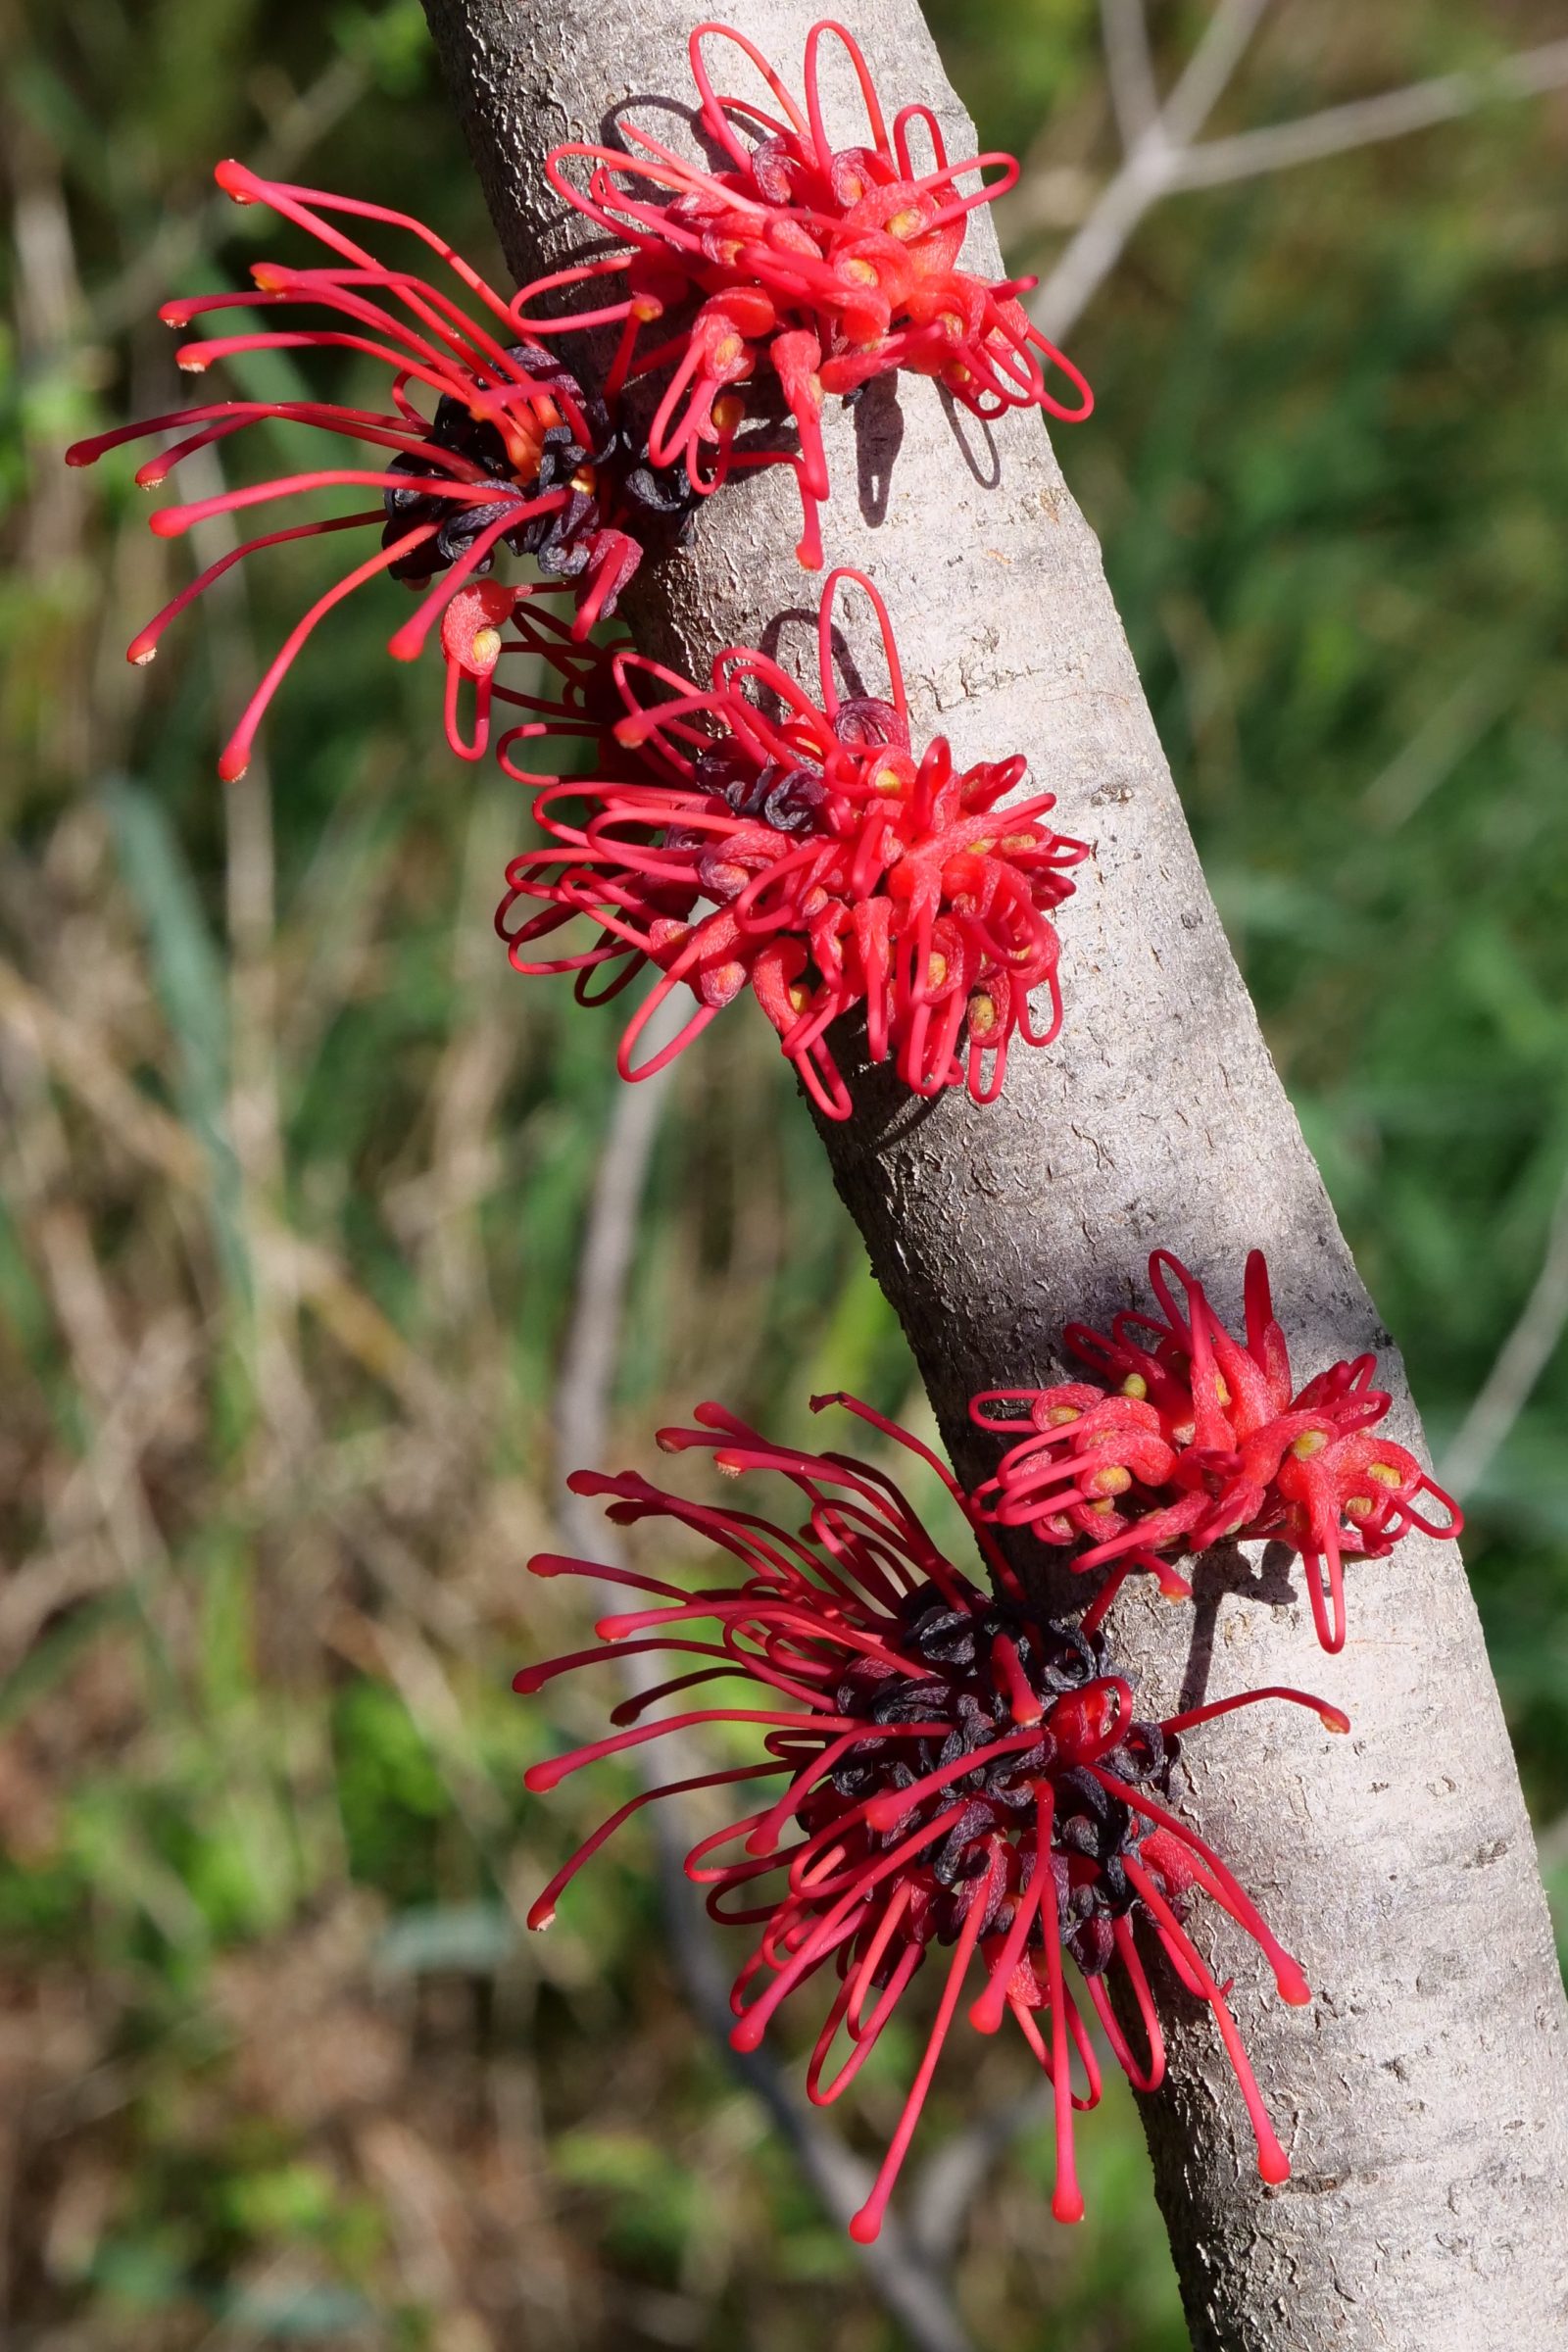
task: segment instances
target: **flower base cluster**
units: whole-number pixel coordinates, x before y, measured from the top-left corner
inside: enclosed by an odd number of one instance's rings
[[[1287,2002],[1308,2002],[1308,1984],[1225,1864],[1172,1804],[1180,1738],[1210,1718],[1271,1697],[1309,1707],[1331,1732],[1348,1729],[1338,1710],[1295,1690],[1254,1690],[1157,1722],[1141,1721],[1101,1636],[1047,1619],[1030,1607],[986,1527],[945,1466],[919,1443],[851,1398],[834,1398],[920,1455],[963,1507],[991,1573],[990,1591],[946,1559],[893,1480],[850,1455],[778,1446],[714,1404],[698,1407],[696,1426],[660,1433],[665,1451],[707,1450],[723,1472],[777,1472],[802,1497],[807,1521],[798,1533],[750,1512],[692,1503],[634,1475],[573,1477],[576,1493],[610,1495],[612,1519],[673,1521],[729,1556],[729,1580],[696,1590],[550,1553],[529,1563],[536,1574],[595,1577],[640,1593],[643,1604],[598,1622],[599,1646],[522,1670],[515,1687],[533,1692],[561,1675],[628,1651],[675,1654],[684,1670],[613,1710],[619,1731],[530,1770],[528,1787],[545,1791],[576,1770],[680,1731],[716,1722],[758,1729],[760,1760],[647,1788],[623,1802],[563,1866],[532,1907],[530,1925],[547,1927],[570,1879],[612,1832],[645,1804],[682,1790],[754,1781],[783,1784],[738,1822],[698,1841],[686,1861],[715,1919],[751,1929],[757,1938],[733,1985],[734,2045],[753,2049],[790,1996],[820,1984],[822,2010],[806,2081],[812,2100],[827,2104],[847,2090],[928,1959],[942,1978],[934,2017],[899,2121],[853,2235],[874,2238],[960,2003],[976,2031],[991,2034],[1009,2018],[1053,2085],[1057,2156],[1054,2212],[1071,2222],[1084,2212],[1074,2165],[1074,2111],[1096,2105],[1102,2082],[1091,2019],[1137,2088],[1158,2088],[1165,2056],[1145,1959],[1156,1953],[1216,2021],[1250,2120],[1263,2180],[1281,2181],[1290,2172],[1218,1980],[1190,1932],[1195,1910],[1211,1904],[1257,1945]],[[649,1706],[702,1684],[747,1685],[740,1698],[641,1722]]]
[[[1000,1093],[1011,1040],[1050,1044],[1061,1020],[1054,909],[1072,892],[1069,870],[1089,850],[1051,827],[1052,794],[1007,801],[1025,773],[1021,757],[958,770],[943,739],[916,754],[896,645],[883,601],[864,574],[840,569],[824,583],[818,622],[818,698],[814,703],[777,663],[752,647],[723,651],[705,689],[623,648],[607,648],[596,667],[534,624],[532,604],[516,608],[517,637],[493,640],[490,664],[510,648],[540,658],[564,679],[560,698],[525,697],[534,715],[509,731],[498,747],[506,771],[538,787],[533,813],[553,845],[514,859],[498,923],[518,971],[575,974],[597,1003],[657,966],[619,1049],[621,1075],[638,1078],[662,1065],[749,987],[816,1105],[832,1119],[848,1116],[852,1103],[828,1043],[833,1023],[863,1007],[866,1051],[922,1097],[961,1085],[981,1103]],[[838,693],[832,641],[835,594],[846,581],[863,590],[876,613],[889,682],[887,698]],[[682,985],[698,1000],[689,1022],[662,1052],[634,1069],[637,1041],[659,1003]],[[542,775],[517,764],[521,747],[544,736],[593,748],[590,775]],[[582,918],[587,942],[548,956],[540,946]],[[1037,990],[1050,1009],[1037,1026],[1030,1000]]]
[[[553,150],[546,167],[556,192],[626,251],[554,273],[518,298],[533,334],[619,321],[622,335],[606,390],[615,396],[647,379],[655,386],[649,447],[654,465],[683,466],[695,492],[710,493],[740,467],[789,464],[797,470],[806,520],[799,559],[811,569],[823,563],[816,508],[829,489],[819,419],[826,396],[855,397],[873,378],[902,369],[934,377],[968,411],[985,419],[1027,406],[1072,421],[1090,415],[1093,395],[1079,370],[1031,324],[1017,298],[1034,279],[989,281],[956,267],[970,212],[1008,191],[1019,174],[1014,158],[993,152],[951,163],[931,108],[906,105],[888,126],[863,55],[844,26],[826,21],[810,27],[805,49],[803,105],[747,36],[722,24],[700,24],[688,43],[703,134],[724,166],[702,170],[630,122],[617,125],[625,148],[570,142]],[[866,140],[835,150],[826,133],[818,73],[826,36],[843,45],[864,105]],[[777,112],[714,90],[704,47],[710,41],[727,41],[753,66]],[[565,320],[526,311],[532,301],[619,279],[624,290]],[[770,446],[775,403],[791,416],[799,436],[798,454]],[[917,131],[931,151],[923,168],[912,152]],[[1052,389],[1053,374],[1071,388],[1068,402]]]
[[[382,573],[420,591],[420,602],[389,641],[395,658],[415,660],[453,596],[509,552],[574,585],[577,637],[610,612],[639,563],[649,521],[691,505],[683,475],[659,475],[625,441],[603,400],[536,340],[519,340],[513,308],[441,239],[417,221],[380,206],[273,181],[228,161],[215,176],[237,204],[263,204],[318,240],[327,259],[314,268],[255,265],[253,290],[169,302],[160,315],[175,328],[223,311],[280,313],[284,322],[188,342],[177,353],[181,370],[200,375],[217,361],[261,352],[354,351],[388,368],[390,406],[376,411],[322,402],[221,401],[147,419],[74,444],[67,463],[86,466],[115,446],[173,430],[182,438],[139,467],[137,483],[156,488],[184,462],[246,429],[297,424],[360,446],[371,461],[290,473],[158,510],[151,527],[173,538],[212,518],[330,489],[375,494],[369,508],[270,531],[227,550],[137,633],[126,652],[133,663],[150,662],[168,624],[239,560],[285,542],[347,530],[374,533],[378,547],[309,609],[279,650],[223,750],[219,772],[230,778],[244,772],[259,720],[297,655],[325,613]],[[340,224],[369,221],[415,238],[438,257],[463,296],[377,258]]]
[[[1114,1317],[1108,1334],[1072,1324],[1065,1344],[1096,1375],[1092,1382],[984,1392],[970,1405],[977,1426],[1015,1439],[977,1497],[995,1525],[1025,1530],[1048,1546],[1075,1547],[1072,1568],[1113,1572],[1091,1611],[1097,1621],[1131,1569],[1149,1569],[1173,1597],[1191,1590],[1170,1563],[1222,1541],[1278,1540],[1301,1556],[1315,1627],[1324,1649],[1338,1652],[1346,1639],[1344,1566],[1347,1556],[1384,1557],[1412,1527],[1439,1539],[1458,1536],[1463,1515],[1413,1455],[1378,1432],[1391,1398],[1371,1384],[1377,1366],[1371,1353],[1333,1364],[1296,1391],[1286,1340],[1274,1313],[1263,1253],[1250,1252],[1245,1274],[1245,1342],[1234,1339],[1212,1309],[1200,1283],[1167,1250],[1155,1250],[1148,1263],[1158,1314],[1128,1311]],[[1423,1495],[1441,1508],[1441,1522],[1419,1508]],[[1023,1418],[998,1416],[999,1407],[1023,1408]]]

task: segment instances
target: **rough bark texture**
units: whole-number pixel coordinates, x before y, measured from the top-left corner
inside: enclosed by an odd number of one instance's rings
[[[1306,1968],[1318,1995],[1310,2012],[1280,2007],[1249,1947],[1219,1938],[1241,2024],[1295,2171],[1281,2190],[1260,2188],[1240,2100],[1207,2015],[1173,2018],[1170,2083],[1145,2109],[1195,2344],[1232,2352],[1339,2347],[1477,2352],[1568,2340],[1568,2127],[1561,1984],[1514,1765],[1457,1548],[1411,1538],[1390,1562],[1351,1566],[1348,1649],[1323,1659],[1284,1555],[1210,1557],[1192,1612],[1126,1594],[1115,1622],[1140,1674],[1143,1710],[1277,1681],[1319,1689],[1352,1713],[1354,1736],[1334,1740],[1297,1711],[1256,1709],[1193,1738],[1187,1801]],[[1061,917],[1066,1030],[1050,1053],[1017,1052],[999,1104],[913,1104],[878,1072],[858,1084],[856,1119],[826,1136],[838,1184],[908,1333],[950,1442],[972,1462],[963,1402],[972,1387],[1052,1376],[1059,1326],[1140,1298],[1146,1252],[1167,1243],[1236,1310],[1245,1250],[1266,1249],[1282,1319],[1302,1371],[1372,1346],[1399,1395],[1391,1435],[1421,1445],[1395,1353],[1351,1263],[1209,900],[1089,529],[1068,495],[1038,418],[987,430],[956,416],[930,384],[906,380],[826,419],[834,496],[823,516],[828,558],[871,569],[891,604],[919,722],[970,759],[1021,750],[1097,856]],[[425,0],[512,268],[530,275],[581,242],[549,196],[539,161],[557,139],[603,136],[616,109],[682,138],[688,0]],[[793,479],[782,471],[712,501],[688,547],[649,574],[631,618],[646,640],[699,671],[727,640],[805,653],[815,585],[790,560],[798,529]],[[958,154],[974,142],[912,0],[861,0],[854,19],[886,101],[932,100]],[[803,0],[741,0],[732,15],[796,84],[810,9]],[[989,224],[976,223],[970,259],[994,262]]]

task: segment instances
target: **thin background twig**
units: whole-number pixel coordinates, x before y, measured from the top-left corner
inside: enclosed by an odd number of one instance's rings
[[[1568,1176],[1565,1172],[1553,1209],[1543,1263],[1523,1308],[1460,1426],[1444,1454],[1440,1467],[1441,1482],[1459,1499],[1474,1491],[1509,1437],[1568,1325]]]
[[[1240,68],[1271,0],[1219,0],[1191,60],[1163,102],[1154,81],[1144,0],[1102,0],[1102,19],[1107,79],[1122,151],[1121,161],[1027,306],[1037,324],[1054,338],[1069,332],[1115,267],[1150,210],[1172,194],[1248,179],[1407,135],[1471,114],[1491,102],[1526,99],[1568,85],[1568,39],[1546,43],[1484,67],[1443,75],[1211,142],[1199,136]],[[998,210],[1001,234],[1015,239],[1039,222],[1044,173],[1030,172]]]

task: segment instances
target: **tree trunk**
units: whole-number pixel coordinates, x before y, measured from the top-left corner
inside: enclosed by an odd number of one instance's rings
[[[1188,1809],[1231,1861],[1316,1988],[1309,2012],[1281,2008],[1238,1940],[1238,2017],[1294,2171],[1280,2190],[1259,2185],[1243,2110],[1210,2019],[1174,2001],[1168,2086],[1143,2107],[1195,2345],[1235,2352],[1346,2346],[1481,2352],[1568,2339],[1568,2107],[1561,1984],[1518,1780],[1457,1547],[1411,1536],[1389,1561],[1350,1565],[1348,1647],[1325,1660],[1284,1553],[1211,1555],[1199,1572],[1197,1609],[1173,1609],[1129,1587],[1112,1626],[1140,1680],[1142,1713],[1276,1681],[1317,1689],[1351,1712],[1354,1736],[1335,1740],[1294,1709],[1261,1709],[1217,1723],[1190,1741]],[[891,605],[919,734],[946,731],[961,760],[1019,752],[1095,853],[1059,921],[1066,1026],[1052,1050],[1016,1049],[1000,1102],[915,1102],[880,1071],[856,1080],[856,1117],[824,1132],[837,1182],[908,1335],[954,1452],[975,1466],[964,1402],[974,1388],[1054,1377],[1059,1327],[1143,1298],[1147,1251],[1170,1245],[1234,1313],[1247,1248],[1264,1248],[1299,1376],[1371,1346],[1396,1397],[1391,1435],[1421,1447],[1397,1359],[1358,1278],[1260,1033],[1200,872],[1089,530],[1066,491],[1038,416],[976,425],[925,381],[904,378],[824,418],[834,494],[822,516],[828,558],[870,570]],[[531,276],[583,242],[543,179],[544,151],[566,137],[605,138],[616,109],[688,146],[685,40],[696,11],[676,0],[426,0],[426,8],[512,269]],[[724,642],[756,642],[807,660],[816,585],[792,560],[799,527],[793,476],[784,469],[726,488],[702,514],[689,547],[647,570],[630,617],[644,643],[700,676]],[[933,102],[956,156],[975,146],[913,0],[862,0],[854,21],[886,103]],[[798,88],[806,0],[739,0],[732,16]],[[970,266],[993,269],[995,240],[983,215],[971,229]],[[858,137],[848,92],[833,79],[843,132]]]

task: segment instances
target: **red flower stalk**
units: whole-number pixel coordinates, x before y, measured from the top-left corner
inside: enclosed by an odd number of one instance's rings
[[[934,113],[921,103],[904,107],[889,130],[861,50],[840,24],[814,24],[806,41],[804,110],[747,36],[719,23],[699,24],[688,43],[703,131],[727,164],[706,171],[629,122],[619,126],[630,151],[571,141],[552,151],[546,170],[560,195],[629,252],[591,261],[542,279],[518,300],[621,278],[615,299],[570,318],[527,317],[533,334],[620,321],[622,333],[606,392],[654,376],[662,382],[648,444],[656,465],[683,465],[694,491],[709,493],[739,466],[794,465],[806,514],[800,560],[813,569],[823,562],[816,510],[829,491],[819,419],[826,395],[853,397],[873,377],[901,368],[934,377],[978,417],[1032,405],[1071,422],[1088,416],[1094,399],[1082,374],[1029,321],[1017,299],[1034,278],[990,282],[956,268],[969,212],[1008,191],[1019,174],[1014,158],[995,152],[950,163]],[[865,106],[867,143],[835,150],[826,136],[818,83],[820,44],[831,33],[847,51]],[[759,72],[780,113],[714,91],[703,51],[709,39],[731,41]],[[767,379],[772,378],[799,431],[799,454],[738,445],[736,435],[749,416],[767,420]],[[1066,375],[1076,398],[1067,406],[1050,388],[1042,362]],[[928,168],[915,161],[910,136],[918,123],[932,151]],[[568,177],[567,162],[587,166],[585,187]]]
[[[281,678],[321,617],[356,589],[383,572],[426,593],[388,644],[396,659],[414,660],[453,595],[490,569],[500,550],[531,556],[545,573],[576,582],[579,638],[613,605],[639,561],[641,518],[682,505],[688,494],[634,464],[600,402],[537,342],[519,341],[514,309],[431,229],[382,206],[265,179],[235,162],[221,163],[214,176],[238,204],[263,203],[326,248],[323,266],[255,265],[255,290],[172,301],[159,315],[176,328],[218,311],[283,311],[287,323],[262,328],[243,318],[239,331],[183,344],[176,357],[182,370],[200,375],[218,359],[258,352],[342,349],[371,356],[391,370],[390,408],[379,412],[315,402],[221,401],[160,416],[75,443],[66,461],[79,466],[123,443],[174,428],[185,436],[138,469],[141,486],[160,485],[182,461],[251,425],[291,422],[364,445],[373,463],[325,466],[162,509],[151,517],[155,533],[173,538],[210,516],[330,488],[377,493],[368,509],[266,532],[219,558],[141,630],[126,651],[133,663],[151,662],[166,625],[240,558],[286,541],[341,530],[378,528],[379,551],[356,565],[301,617],[264,677],[219,761],[224,778],[243,773],[256,728]],[[336,223],[346,218],[405,230],[439,257],[468,300],[466,307],[444,288],[380,261]],[[297,323],[299,311],[326,316],[326,323]],[[454,733],[454,749],[474,755]]]
[[[916,757],[896,646],[883,600],[861,572],[838,570],[823,585],[818,623],[819,702],[757,649],[731,647],[717,657],[706,690],[625,650],[611,650],[571,710],[536,702],[539,716],[504,737],[498,751],[509,773],[541,786],[533,812],[556,846],[514,859],[497,924],[519,972],[576,972],[583,1002],[612,997],[651,962],[661,975],[629,1024],[618,1056],[623,1077],[644,1077],[672,1057],[750,984],[812,1099],[828,1117],[847,1117],[851,1101],[826,1040],[832,1022],[863,1004],[868,1051],[922,1096],[962,1084],[982,1103],[1001,1092],[1011,1038],[1049,1045],[1059,1027],[1058,944],[1049,913],[1072,893],[1066,870],[1088,854],[1087,845],[1052,831],[1050,793],[999,806],[1025,774],[1021,757],[957,770],[941,738]],[[833,598],[846,579],[864,589],[878,616],[890,697],[840,696],[833,671]],[[513,747],[533,736],[596,734],[601,764],[592,776],[535,776],[514,764]],[[677,1039],[639,1069],[631,1066],[637,1039],[656,1005],[679,984],[691,988],[698,1006]],[[598,927],[589,946],[540,958],[536,945],[581,915]],[[1034,1027],[1028,998],[1038,988],[1050,996],[1046,1025]],[[603,968],[613,976],[589,1000],[588,977]]]
[[[1248,1255],[1245,1282],[1246,1344],[1227,1333],[1199,1283],[1169,1251],[1156,1250],[1148,1261],[1159,1316],[1131,1311],[1114,1316],[1109,1336],[1073,1324],[1064,1339],[1100,1383],[986,1392],[971,1401],[971,1418],[981,1427],[1018,1437],[979,1494],[994,1524],[1027,1528],[1047,1545],[1088,1544],[1070,1563],[1076,1571],[1110,1566],[1114,1573],[1089,1613],[1096,1623],[1130,1569],[1151,1569],[1174,1596],[1190,1591],[1168,1562],[1224,1540],[1279,1539],[1301,1556],[1315,1627],[1323,1648],[1338,1652],[1345,1641],[1344,1560],[1348,1555],[1384,1557],[1412,1526],[1441,1539],[1460,1534],[1463,1514],[1409,1452],[1373,1433],[1392,1400],[1370,1385],[1377,1364],[1371,1353],[1327,1368],[1295,1393],[1286,1340],[1273,1312],[1266,1262],[1258,1250]],[[1423,1493],[1441,1505],[1446,1524],[1437,1525],[1416,1507]],[[1024,1419],[995,1419],[997,1403],[1026,1407]]]
[[[948,1953],[935,2022],[873,2190],[850,2227],[858,2240],[874,2238],[977,1952],[982,1984],[967,2013],[978,2031],[993,2034],[1009,2014],[1054,2085],[1057,2150],[1054,2214],[1075,2221],[1084,2211],[1074,2170],[1073,2110],[1096,2104],[1102,2082],[1084,2015],[1063,1969],[1070,1955],[1114,2056],[1140,2090],[1158,2087],[1164,2050],[1138,1935],[1215,2014],[1255,2134],[1261,2177],[1281,2181],[1289,2172],[1219,1984],[1187,1930],[1194,1898],[1211,1900],[1258,1944],[1287,2002],[1309,2001],[1307,1982],[1219,1857],[1167,1802],[1180,1735],[1211,1717],[1271,1697],[1311,1707],[1331,1732],[1349,1728],[1342,1713],[1298,1690],[1255,1690],[1152,1724],[1134,1719],[1131,1685],[1108,1665],[1103,1639],[1032,1611],[980,1517],[943,1463],[922,1445],[855,1398],[812,1398],[845,1405],[934,1467],[966,1515],[998,1588],[988,1592],[944,1557],[894,1482],[852,1456],[777,1446],[713,1403],[698,1407],[695,1427],[661,1432],[662,1448],[710,1450],[721,1471],[778,1471],[806,1498],[808,1521],[798,1534],[749,1512],[691,1504],[633,1474],[574,1476],[575,1493],[611,1494],[612,1520],[672,1519],[732,1555],[741,1578],[696,1591],[549,1553],[530,1562],[533,1573],[606,1578],[645,1594],[644,1605],[599,1621],[600,1643],[702,1661],[612,1710],[618,1732],[529,1770],[528,1788],[545,1791],[584,1765],[700,1724],[760,1726],[763,1759],[648,1788],[623,1802],[554,1876],[528,1915],[542,1929],[577,1869],[640,1806],[678,1790],[776,1778],[784,1787],[734,1826],[703,1838],[686,1860],[716,1920],[761,1931],[733,1986],[734,2046],[754,2049],[782,2002],[824,1970],[833,1988],[806,2077],[810,2098],[827,2104],[849,2087],[933,1946]],[[650,1722],[637,1721],[658,1699],[722,1679],[753,1686],[735,1700]],[[523,1669],[514,1686],[523,1692],[615,1652],[604,1645]],[[1136,2052],[1106,1986],[1117,1970],[1142,2020],[1144,2050]]]

